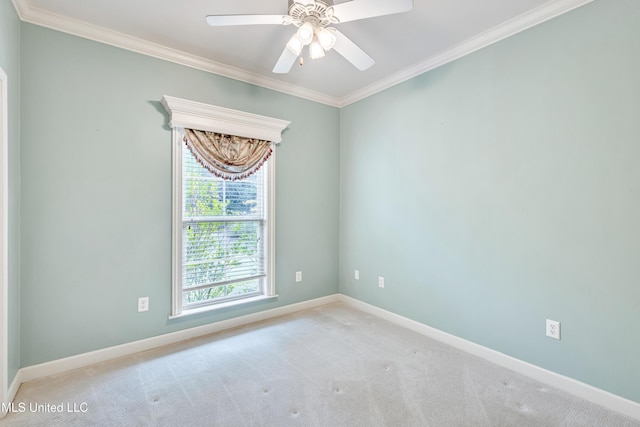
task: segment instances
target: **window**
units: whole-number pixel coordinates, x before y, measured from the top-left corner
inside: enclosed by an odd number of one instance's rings
[[[268,227],[267,204],[269,193],[266,180],[271,159],[253,175],[239,181],[228,181],[217,177],[201,165],[182,143],[182,183],[182,297],[184,309],[194,308],[212,303],[265,294],[266,266],[265,258],[268,254],[268,237],[265,231]]]
[[[184,142],[185,129],[194,129],[277,142],[281,139],[281,131],[290,123],[284,121],[221,108],[165,96],[162,101],[170,116],[173,135],[173,298],[171,318],[211,309],[275,296],[274,271],[274,198],[275,150],[259,170],[245,178],[233,181],[219,178],[198,162]]]

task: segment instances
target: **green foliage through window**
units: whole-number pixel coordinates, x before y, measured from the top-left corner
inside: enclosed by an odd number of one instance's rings
[[[183,305],[192,305],[206,303],[211,301],[261,293],[265,274],[264,259],[264,168],[246,179],[237,181],[225,181],[213,175],[197,162],[188,149],[183,149]]]

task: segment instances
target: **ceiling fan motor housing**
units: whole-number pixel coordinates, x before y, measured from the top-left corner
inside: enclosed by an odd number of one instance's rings
[[[321,1],[317,0],[313,3],[307,5],[290,0],[289,1],[289,12],[288,16],[285,16],[285,24],[292,24],[298,27],[302,26],[306,22],[312,22],[315,26],[325,27],[331,24],[335,24],[339,22],[339,19],[333,15],[333,0]]]

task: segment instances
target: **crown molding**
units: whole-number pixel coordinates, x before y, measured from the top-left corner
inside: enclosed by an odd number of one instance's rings
[[[12,0],[15,8],[21,20],[36,25],[52,29],[98,42],[182,65],[225,77],[266,88],[331,106],[338,106],[339,99],[322,93],[287,83],[201,57],[183,52],[169,47],[81,21],[31,6],[28,0]]]
[[[25,11],[24,9],[29,6],[26,3],[20,0],[11,0],[12,3],[20,20],[24,21]]]
[[[594,0],[552,0],[524,14],[518,16],[452,47],[413,66],[405,69],[342,98],[338,106],[343,107],[363,99],[422,74],[463,57],[490,45],[505,39],[591,2]]]
[[[74,19],[33,7],[28,0],[12,0],[17,13],[22,21],[45,27],[149,56],[197,69],[320,103],[340,108],[351,104],[460,58],[589,3],[594,0],[551,0],[540,6],[433,56],[419,63],[353,92],[345,97],[339,98],[280,81],[161,45]]]

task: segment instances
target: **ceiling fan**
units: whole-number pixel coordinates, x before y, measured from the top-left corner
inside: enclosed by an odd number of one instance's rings
[[[289,0],[289,10],[287,15],[210,15],[206,17],[208,24],[212,26],[261,25],[293,25],[298,28],[290,39],[273,69],[273,73],[288,73],[299,56],[302,64],[301,54],[304,47],[308,45],[309,55],[312,60],[323,57],[326,51],[333,49],[350,62],[359,70],[364,71],[376,62],[346,36],[330,25],[391,14],[409,11],[413,8],[413,0],[353,0],[337,4],[332,0]]]

